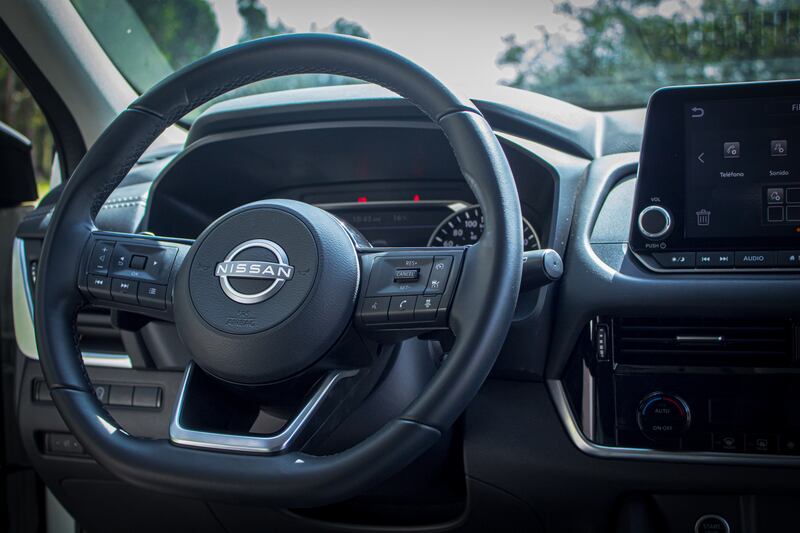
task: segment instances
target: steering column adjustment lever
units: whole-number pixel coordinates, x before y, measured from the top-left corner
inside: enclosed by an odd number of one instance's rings
[[[521,290],[529,290],[541,287],[560,279],[563,274],[564,268],[562,259],[559,253],[551,249],[538,249],[540,250],[527,251],[523,253],[522,260],[523,266],[522,273]]]

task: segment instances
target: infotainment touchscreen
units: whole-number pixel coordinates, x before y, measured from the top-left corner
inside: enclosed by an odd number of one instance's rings
[[[640,156],[629,246],[642,258],[644,253],[663,268],[676,269],[800,268],[800,80],[787,81],[674,87],[657,90],[649,101]]]
[[[794,98],[766,98],[688,101],[684,105],[683,119],[685,132],[684,213],[683,234],[689,238],[735,238],[793,234],[800,225],[800,117],[800,97]]]

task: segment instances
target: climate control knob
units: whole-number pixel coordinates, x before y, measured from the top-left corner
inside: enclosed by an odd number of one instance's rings
[[[644,397],[640,402],[637,415],[637,421],[640,429],[645,436],[654,441],[660,441],[676,439],[689,428],[691,421],[691,416],[689,408],[685,401],[677,396],[658,392],[654,392]]]
[[[658,205],[651,205],[641,210],[638,217],[638,228],[642,235],[649,239],[659,239],[668,235],[672,228],[673,223],[671,215],[667,209]]]

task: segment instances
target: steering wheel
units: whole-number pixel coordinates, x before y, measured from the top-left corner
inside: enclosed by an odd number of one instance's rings
[[[521,212],[511,170],[496,137],[478,110],[416,64],[369,41],[334,35],[296,34],[251,41],[212,54],[164,79],[124,110],[96,141],[67,182],[52,215],[43,246],[35,298],[36,339],[44,373],[55,404],[70,430],[101,465],[123,480],[146,489],[215,500],[254,500],[278,506],[299,507],[322,505],[352,497],[392,475],[430,448],[468,406],[492,368],[511,323],[520,284],[522,251]],[[166,128],[203,103],[240,86],[273,77],[304,73],[325,73],[347,76],[378,84],[411,101],[442,129],[468,184],[482,206],[486,228],[478,245],[449,248],[372,248],[362,245],[335,217],[309,204],[287,200],[258,201],[235,209],[211,223],[196,240],[99,231],[93,223],[98,210],[152,141]],[[143,439],[128,434],[97,399],[79,354],[75,322],[77,312],[89,303],[172,322],[192,355],[174,411],[169,439]],[[349,449],[314,454],[314,443],[346,416],[375,383],[386,347],[403,339],[448,330],[455,341],[423,392],[400,415]],[[266,398],[285,398],[289,391],[304,390],[300,400],[285,405],[286,423],[272,434],[248,430]]]

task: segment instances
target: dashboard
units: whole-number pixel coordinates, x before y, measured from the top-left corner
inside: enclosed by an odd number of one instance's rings
[[[704,516],[722,517],[730,531],[775,530],[793,515],[800,491],[790,473],[800,466],[800,421],[794,399],[800,380],[800,281],[795,268],[800,249],[797,149],[799,82],[669,89],[655,93],[648,110],[593,113],[552,99],[510,90],[475,100],[491,124],[511,165],[521,204],[526,249],[551,248],[564,257],[564,275],[558,283],[520,292],[512,325],[490,377],[456,430],[410,477],[419,484],[380,487],[370,500],[396,503],[402,494],[414,493],[408,527],[444,530],[459,525],[525,521],[531,531],[693,531]],[[316,204],[357,230],[375,247],[445,246],[476,243],[483,229],[479,202],[470,191],[442,134],[406,102],[367,87],[348,87],[245,98],[210,108],[194,122],[185,145],[145,156],[101,209],[96,224],[106,231],[145,232],[191,239],[228,210],[260,198],[288,198]],[[103,386],[158,388],[159,407],[109,406],[113,414],[140,434],[166,435],[182,368],[190,357],[167,325],[122,313],[111,316],[93,308],[79,315],[79,333],[91,377]],[[33,342],[23,344],[20,416],[25,449],[52,485],[80,480],[94,503],[116,490],[90,458],[47,448],[47,435],[68,433],[45,394]],[[270,521],[302,529],[308,519],[344,530],[378,529],[381,515],[360,501],[325,510],[250,511],[209,503],[225,525]],[[19,226],[20,264],[33,272],[52,200],[43,202]],[[438,354],[424,338],[392,355],[398,365]],[[96,365],[91,355],[123,356],[125,369]],[[413,398],[395,398],[391,383],[384,404],[411,402]],[[133,508],[114,510],[134,523],[140,518]],[[414,381],[420,378],[405,366],[397,380]],[[364,521],[354,525],[341,520],[342,515]]]

